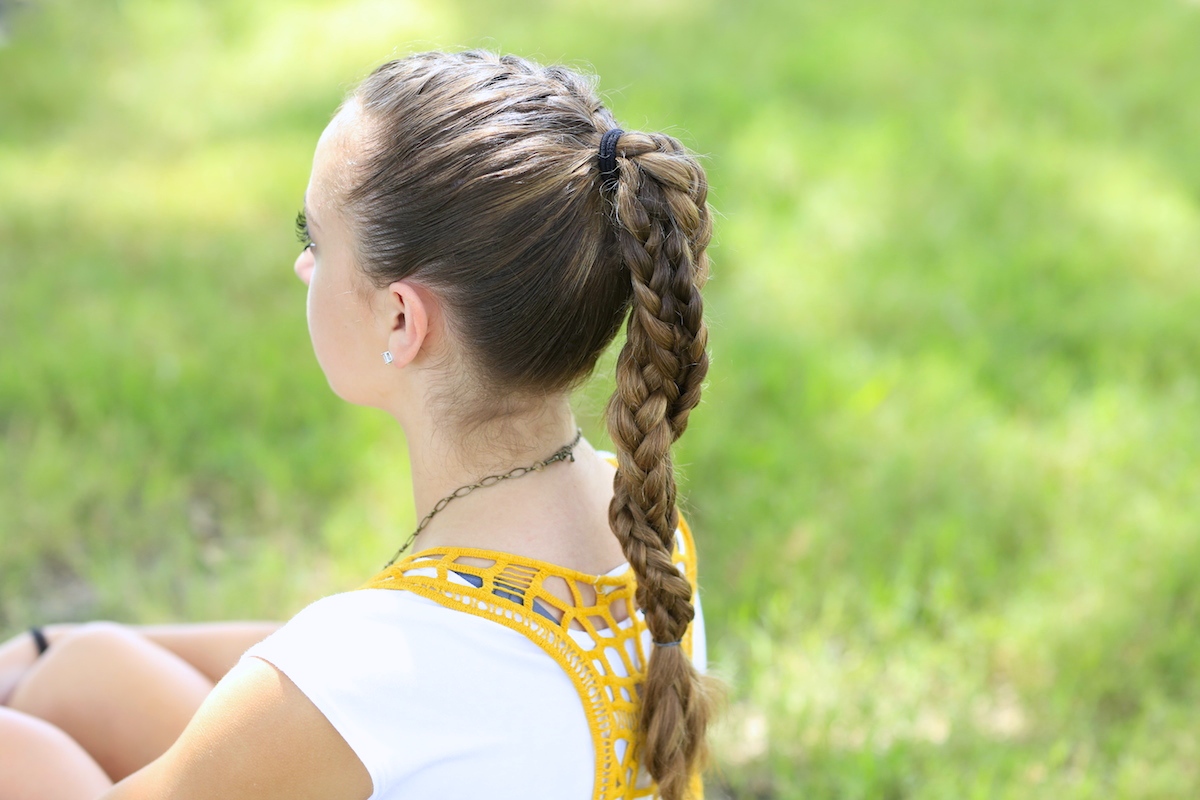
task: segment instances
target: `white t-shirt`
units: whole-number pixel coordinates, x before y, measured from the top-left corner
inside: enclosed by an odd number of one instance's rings
[[[575,686],[561,666],[527,636],[490,620],[450,608],[404,590],[366,589],[326,597],[307,607],[274,634],[248,650],[244,657],[258,657],[285,673],[341,734],[370,774],[374,789],[371,800],[479,800],[590,800],[593,791],[594,751],[587,720]],[[707,665],[704,626],[697,597],[692,656],[701,671]],[[630,568],[625,564],[608,574],[617,575]]]

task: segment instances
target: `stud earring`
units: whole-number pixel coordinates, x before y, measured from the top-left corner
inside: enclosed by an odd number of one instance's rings
[[[386,351],[382,353],[382,357],[385,365],[389,365],[393,363],[394,359],[390,351]]]

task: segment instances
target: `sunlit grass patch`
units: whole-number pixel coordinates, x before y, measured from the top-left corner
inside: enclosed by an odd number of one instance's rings
[[[381,59],[418,49],[480,45],[593,68],[625,128],[666,129],[703,153],[718,219],[707,302],[713,360],[707,391],[677,452],[685,510],[697,534],[714,667],[732,680],[732,706],[719,736],[712,797],[1176,798],[1197,795],[1197,547],[1193,508],[1200,483],[1200,276],[1199,104],[1186,102],[1200,68],[1200,14],[1193,3],[987,4],[940,0],[733,3],[451,2],[154,3],[30,4],[12,19],[0,66],[0,624],[10,631],[44,619],[107,615],[130,620],[288,614],[315,596],[355,586],[392,554],[414,525],[403,440],[383,416],[347,407],[331,394],[309,351],[291,231],[316,137],[349,87]],[[582,425],[601,445],[612,354],[577,399]]]

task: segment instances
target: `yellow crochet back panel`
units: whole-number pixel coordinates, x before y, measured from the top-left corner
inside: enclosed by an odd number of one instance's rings
[[[644,678],[649,634],[639,612],[634,612],[636,583],[632,568],[605,575],[591,575],[535,560],[495,551],[463,548],[438,548],[408,556],[372,578],[363,588],[406,590],[435,601],[444,606],[495,621],[527,636],[558,662],[574,682],[587,717],[595,751],[594,800],[629,800],[656,797],[655,787],[641,769],[632,745],[637,721],[639,688]],[[674,561],[695,588],[696,562],[690,529],[680,518]],[[693,633],[690,626],[681,644],[690,658],[693,651]],[[690,781],[693,798],[703,796],[699,773]],[[559,595],[569,595],[573,602],[565,602]]]

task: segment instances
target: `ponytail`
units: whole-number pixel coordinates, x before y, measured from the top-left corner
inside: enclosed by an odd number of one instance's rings
[[[609,521],[638,580],[637,599],[654,642],[642,691],[638,739],[641,762],[657,784],[661,800],[682,800],[692,777],[706,756],[705,731],[712,710],[712,692],[679,644],[693,618],[692,586],[672,561],[678,517],[671,445],[686,429],[689,412],[697,405],[708,366],[700,290],[707,277],[706,247],[711,237],[711,221],[706,203],[707,183],[701,167],[674,138],[659,134],[625,133],[617,143],[616,177],[612,183],[619,255],[631,274],[633,296],[626,342],[618,357],[616,389],[607,411],[608,429],[617,451],[618,463]]]
[[[711,695],[679,643],[694,615],[693,588],[672,562],[677,522],[675,481],[670,451],[699,399],[708,364],[700,290],[707,276],[706,247],[712,234],[705,175],[695,159],[672,137],[634,132],[595,137],[616,124],[594,91],[593,81],[568,70],[481,51],[418,54],[379,66],[353,95],[364,115],[363,146],[340,201],[355,233],[356,257],[372,286],[413,278],[438,291],[472,371],[456,388],[455,411],[464,421],[490,420],[498,414],[496,398],[512,395],[544,396],[565,391],[588,375],[619,328],[628,306],[628,337],[617,363],[617,386],[606,416],[619,461],[609,521],[638,580],[637,601],[655,642],[642,690],[637,742],[640,758],[665,800],[681,800],[702,760]],[[600,180],[594,168],[600,142],[605,144]]]

